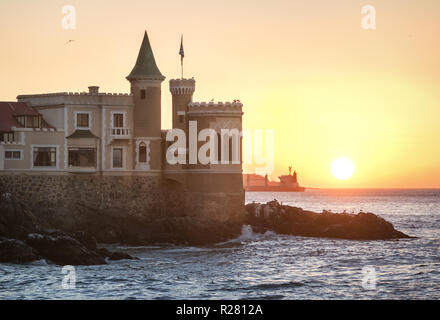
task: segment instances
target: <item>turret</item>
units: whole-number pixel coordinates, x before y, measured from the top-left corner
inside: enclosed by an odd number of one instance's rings
[[[192,102],[193,94],[195,90],[195,81],[192,77],[192,79],[172,79],[169,83],[170,87],[170,91],[172,95],[172,128],[179,128],[187,132],[188,116],[188,105]]]
[[[136,142],[136,169],[161,169],[161,145],[160,141],[161,137],[161,83],[165,78],[158,69],[148,37],[147,32],[145,32],[143,40],[136,63],[132,71],[126,78],[131,83],[131,94],[133,95],[134,105],[133,117],[134,125],[133,135]],[[144,155],[145,151],[148,154]]]

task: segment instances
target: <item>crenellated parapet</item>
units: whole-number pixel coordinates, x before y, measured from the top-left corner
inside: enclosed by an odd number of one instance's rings
[[[189,105],[189,109],[188,113],[191,114],[223,114],[221,113],[229,114],[237,116],[241,116],[243,114],[242,110],[243,104],[239,100],[235,100],[232,102],[212,102],[214,101],[208,102],[191,102]]]
[[[171,93],[176,95],[193,94],[195,90],[195,80],[196,79],[193,78],[189,79],[171,79],[169,82],[170,87],[170,91]]]
[[[88,92],[64,92],[40,94],[20,95],[16,97],[19,102],[25,102],[32,106],[40,106],[45,105],[45,106],[69,104],[70,105],[89,105],[124,106],[133,105],[133,95],[126,93],[109,93],[99,92],[95,89]]]

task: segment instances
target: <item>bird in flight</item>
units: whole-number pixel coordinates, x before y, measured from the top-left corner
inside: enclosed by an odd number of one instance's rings
[[[76,41],[74,40],[69,40],[64,44],[66,45],[70,43]]]

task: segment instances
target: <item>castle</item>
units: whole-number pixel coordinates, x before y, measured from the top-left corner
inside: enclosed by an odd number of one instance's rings
[[[162,214],[197,215],[219,220],[227,220],[243,211],[244,201],[241,161],[171,164],[167,160],[166,153],[173,141],[167,141],[168,130],[161,130],[161,86],[165,78],[157,67],[148,36],[145,32],[135,66],[126,78],[130,84],[130,94],[101,93],[98,86],[90,86],[88,92],[75,93],[67,92],[25,95],[19,95],[16,102],[0,102],[0,184],[7,190],[37,204],[55,208],[74,207],[79,204],[92,208],[117,208],[133,212],[148,211]],[[238,101],[222,103],[193,102],[195,79],[181,79],[169,80],[169,87],[172,97],[172,127],[185,133],[187,137],[191,135],[191,123],[196,123],[198,133],[207,128],[214,129],[220,135],[223,129],[242,129],[242,104]],[[224,151],[219,147],[215,157],[220,160]],[[197,148],[202,147],[203,141],[196,141]],[[188,150],[184,149],[184,155],[189,158]],[[227,146],[231,151],[232,142]]]

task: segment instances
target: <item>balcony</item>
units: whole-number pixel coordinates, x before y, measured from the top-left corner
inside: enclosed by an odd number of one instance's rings
[[[125,128],[121,127],[119,128],[107,128],[107,133],[108,141],[109,145],[113,140],[120,139],[118,140],[125,139],[131,139],[132,137],[132,128]]]

